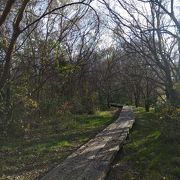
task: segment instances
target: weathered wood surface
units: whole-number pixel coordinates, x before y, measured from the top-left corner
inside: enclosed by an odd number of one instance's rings
[[[116,154],[122,146],[129,132],[132,127],[134,122],[134,118],[132,110],[130,107],[124,107],[119,117],[115,122],[111,124],[101,132],[93,139],[92,139],[67,158],[65,161],[52,170],[45,176],[41,180],[97,180],[104,179],[108,172],[111,164]]]

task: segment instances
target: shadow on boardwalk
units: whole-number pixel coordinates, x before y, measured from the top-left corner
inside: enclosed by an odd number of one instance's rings
[[[134,122],[134,118],[131,107],[124,107],[118,119],[101,132],[93,139],[92,139],[67,158],[62,164],[60,164],[46,175],[42,180],[70,180],[68,179],[75,180],[89,180],[104,179],[106,175],[110,168],[110,166],[115,156],[121,147],[122,147],[123,143],[127,137],[129,130],[132,126]]]

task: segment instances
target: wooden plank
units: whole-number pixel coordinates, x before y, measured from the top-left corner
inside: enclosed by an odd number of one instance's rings
[[[91,140],[82,146],[75,152],[66,159],[66,160],[51,171],[44,177],[43,176],[42,180],[98,180],[104,179],[108,172],[111,164],[116,154],[123,145],[124,142],[127,137],[130,128],[132,128],[134,122],[134,118],[132,110],[130,107],[124,107],[119,117],[115,122],[111,124],[101,132],[97,134],[95,138]]]

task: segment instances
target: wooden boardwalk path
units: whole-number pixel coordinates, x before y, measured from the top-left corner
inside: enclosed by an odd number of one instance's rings
[[[131,107],[123,107],[122,111],[119,117],[115,122],[111,124],[101,132],[97,134],[95,138],[91,140],[82,146],[75,152],[71,155],[62,163],[52,170],[45,176],[41,180],[99,180],[105,178],[110,168],[111,164],[120,148],[122,147],[125,140],[126,139],[130,129],[131,129],[135,120],[133,114]]]

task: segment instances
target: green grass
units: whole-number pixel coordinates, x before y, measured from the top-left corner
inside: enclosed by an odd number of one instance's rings
[[[172,180],[176,180],[180,179],[180,136],[179,131],[175,131],[169,137],[169,129],[172,129],[172,121],[170,127],[166,126],[164,129],[163,125],[164,125],[157,115],[152,111],[147,113],[141,108],[137,108],[139,109],[135,109],[136,121],[132,131],[131,131],[128,142],[123,149],[123,156],[117,159],[117,163],[129,164],[125,171],[123,171],[122,178],[126,180],[130,179],[145,180],[159,180],[163,179]],[[180,122],[178,125],[180,129]],[[173,128],[177,128],[177,126]]]
[[[0,139],[0,179],[18,177],[21,179],[33,179],[41,175],[46,171],[55,166],[64,159],[76,149],[81,145],[94,136],[101,130],[105,127],[112,122],[112,116],[113,112],[107,111],[102,112],[98,112],[93,115],[80,115],[64,114],[49,118],[43,118],[36,120],[36,127],[33,127],[29,135],[30,136],[28,139],[20,138],[7,138],[6,140]]]

